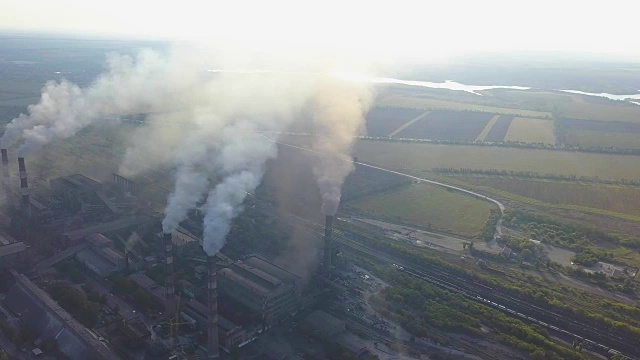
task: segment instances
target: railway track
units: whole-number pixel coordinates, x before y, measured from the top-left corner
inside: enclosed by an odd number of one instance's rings
[[[504,295],[492,288],[480,289],[473,279],[459,276],[432,264],[417,264],[387,252],[382,253],[363,244],[341,237],[334,237],[334,241],[342,245],[344,249],[358,252],[390,264],[398,264],[403,266],[406,273],[436,286],[461,295],[471,300],[494,308],[514,317],[530,322],[536,323],[564,339],[571,341],[576,338],[582,339],[584,343],[584,348],[601,355],[608,355],[612,352],[621,354],[633,359],[640,358],[640,348],[634,342],[626,340],[617,335],[557,312],[546,309],[509,295]]]

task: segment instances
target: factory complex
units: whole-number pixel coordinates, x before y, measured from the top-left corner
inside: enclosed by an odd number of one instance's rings
[[[257,339],[272,327],[290,319],[303,309],[310,307],[327,291],[321,279],[327,276],[335,259],[331,238],[332,216],[326,219],[324,253],[318,256],[322,265],[315,274],[317,286],[305,287],[306,280],[286,270],[260,254],[231,258],[221,252],[209,257],[201,249],[202,240],[197,228],[186,224],[167,234],[160,229],[160,217],[145,207],[146,202],[140,195],[141,185],[116,173],[109,182],[101,182],[80,173],[50,179],[47,187],[30,188],[25,158],[19,157],[15,173],[7,149],[2,149],[3,196],[5,205],[0,215],[0,268],[4,281],[0,310],[4,325],[30,336],[21,346],[34,354],[54,351],[70,359],[171,358],[228,358],[229,354]]]

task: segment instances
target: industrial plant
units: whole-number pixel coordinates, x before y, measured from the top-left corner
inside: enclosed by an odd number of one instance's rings
[[[332,240],[333,216],[326,216],[323,241],[323,251],[317,254],[317,268],[310,279],[305,279],[277,265],[263,255],[252,253],[233,258],[221,252],[208,256],[202,249],[202,231],[198,224],[200,214],[194,211],[176,230],[169,232],[159,231],[162,218],[151,208],[140,183],[115,173],[110,181],[101,182],[80,173],[50,179],[47,187],[30,188],[27,162],[24,157],[17,158],[17,167],[13,168],[8,149],[1,149],[2,159],[4,205],[0,235],[0,264],[3,275],[3,293],[0,308],[7,320],[2,324],[25,337],[19,345],[32,354],[51,353],[71,359],[154,359],[227,358],[278,325],[310,312],[327,293],[332,270],[337,266],[339,252]]]

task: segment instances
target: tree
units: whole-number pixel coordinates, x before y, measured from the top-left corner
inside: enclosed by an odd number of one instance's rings
[[[546,358],[545,352],[541,349],[538,349],[531,353],[531,359],[536,360],[545,360]]]

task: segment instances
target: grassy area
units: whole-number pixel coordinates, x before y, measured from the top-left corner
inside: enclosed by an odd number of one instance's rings
[[[347,204],[349,208],[356,209],[373,216],[415,225],[447,231],[459,235],[471,237],[479,235],[488,219],[492,207],[490,203],[428,184],[412,184],[401,188],[362,198]]]
[[[488,92],[495,98],[496,104],[516,104],[520,107],[540,111],[558,111],[562,116],[571,118],[593,120],[634,122],[640,120],[640,107],[631,105],[631,104],[576,94],[550,92],[548,91],[520,91],[499,89]]]
[[[578,129],[571,129],[566,131],[566,136],[567,143],[582,147],[612,147],[630,149],[640,149],[640,137],[638,133],[624,132],[604,132],[592,130]]]
[[[564,182],[541,180],[518,179],[503,177],[490,177],[469,176],[457,178],[466,183],[493,188],[551,204],[557,204],[576,205],[584,207],[607,210],[615,212],[637,216],[640,205],[640,188],[628,186],[585,184],[577,182]]]
[[[592,177],[597,176],[602,179],[616,180],[623,179],[640,179],[640,156],[614,155],[546,150],[494,147],[483,147],[459,145],[444,145],[375,141],[358,141],[355,148],[355,155],[362,161],[388,168],[399,169],[418,174],[433,168],[450,168],[491,169],[536,172],[542,174],[569,175]]]
[[[382,107],[386,106],[430,110],[437,110],[474,111],[491,113],[505,115],[510,115],[528,117],[551,118],[551,114],[546,112],[507,108],[458,102],[426,98],[422,98],[399,96],[389,96],[379,101],[376,105]]]
[[[588,102],[577,102],[563,103],[557,107],[562,116],[572,118],[592,120],[611,121],[620,121],[633,122],[640,121],[640,106],[631,105],[620,102],[619,104],[612,101],[611,104],[596,103]]]
[[[512,120],[504,140],[507,141],[512,141],[530,143],[536,143],[555,144],[554,125],[552,120],[545,120],[517,117]]]

